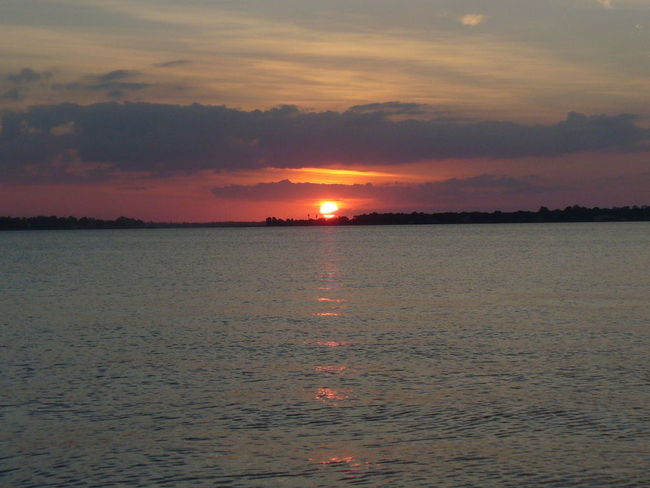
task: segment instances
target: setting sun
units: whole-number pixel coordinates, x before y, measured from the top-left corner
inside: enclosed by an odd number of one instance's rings
[[[339,208],[337,204],[333,202],[329,201],[327,201],[320,206],[320,212],[324,217],[329,218],[333,217],[335,212],[339,210]]]

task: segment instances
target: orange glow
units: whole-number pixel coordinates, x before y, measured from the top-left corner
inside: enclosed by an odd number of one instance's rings
[[[341,341],[316,341],[311,343],[311,344],[320,346],[331,347],[338,347],[347,345],[351,344],[349,342]]]
[[[318,389],[316,393],[315,399],[322,401],[341,401],[345,400],[349,398],[349,394],[343,391],[335,390],[331,388],[323,387]]]
[[[321,297],[317,299],[320,302],[333,302],[338,303],[345,302],[345,300],[343,299],[334,299],[322,297]]]
[[[320,214],[324,216],[323,217],[327,218],[331,218],[335,216],[334,213],[338,211],[339,207],[336,203],[331,201],[327,201],[327,202],[322,203],[320,207]]]
[[[331,316],[339,316],[340,314],[336,312],[318,312],[313,314],[316,316],[326,317]]]
[[[218,185],[237,184],[253,184],[263,181],[277,181],[287,179],[295,183],[340,184],[363,184],[370,183],[377,184],[397,182],[411,182],[415,176],[411,174],[402,175],[400,167],[400,173],[393,173],[394,168],[387,166],[374,170],[360,170],[329,168],[315,168],[311,167],[303,168],[263,168],[252,170],[224,171],[220,173]],[[430,170],[427,174],[430,175]]]
[[[341,365],[342,366],[330,365],[319,365],[315,367],[315,370],[322,373],[333,374],[340,374],[347,370],[347,366]]]
[[[312,459],[310,460],[315,461],[321,464],[340,464],[345,463],[350,464],[355,460],[355,456],[333,456],[327,459],[319,460]],[[360,463],[355,464],[360,466]]]
[[[285,178],[298,182],[329,183],[364,184],[370,182],[382,183],[388,181],[398,181],[402,176],[396,173],[379,171],[365,171],[345,169],[321,168],[297,168],[289,170],[278,170],[285,174],[289,173]]]
[[[309,461],[322,465],[334,465],[334,466],[346,464],[351,468],[356,470],[363,467],[366,467],[372,464],[372,463],[365,461],[360,461],[357,457],[350,455],[336,455],[320,458],[310,458]]]
[[[293,171],[321,174],[343,176],[371,176],[390,177],[392,178],[400,176],[399,174],[374,171],[365,171],[353,170],[341,169],[319,168],[297,168]]]

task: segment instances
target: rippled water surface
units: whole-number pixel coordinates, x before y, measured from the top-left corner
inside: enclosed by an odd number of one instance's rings
[[[567,224],[302,228],[16,232],[0,233],[0,360],[1,374],[0,485],[21,487],[66,486],[154,486],[303,487],[313,486],[594,487],[650,486],[650,225],[643,223]]]

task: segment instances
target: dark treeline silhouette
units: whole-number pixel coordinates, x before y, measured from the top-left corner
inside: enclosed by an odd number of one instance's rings
[[[213,222],[193,223],[183,222],[177,223],[151,222],[125,217],[120,217],[114,220],[105,220],[86,217],[79,218],[73,217],[42,216],[34,217],[0,217],[0,230],[114,229],[194,228],[225,227],[284,226],[318,226],[365,225],[456,224],[495,223],[537,223],[562,222],[650,221],[650,206],[641,206],[606,208],[590,208],[574,205],[562,209],[550,210],[546,207],[541,207],[537,212],[529,211],[501,212],[449,212],[428,214],[420,212],[404,213],[374,213],[358,215],[351,218],[344,216],[327,219],[323,218],[302,220],[298,219],[279,219],[271,216],[264,222]]]
[[[77,219],[76,217],[38,216],[36,217],[0,217],[0,230],[42,230],[65,229],[88,229],[143,228],[146,224],[140,220],[123,217],[113,220],[105,220],[85,217]]]
[[[345,216],[340,216],[327,219],[323,218],[302,220],[298,219],[280,219],[273,217],[268,217],[265,222],[267,226],[326,226],[347,225],[351,225],[356,217],[350,219]]]
[[[358,215],[351,218],[343,217],[337,217],[330,219],[286,220],[270,217],[266,219],[266,225],[273,226],[350,225],[385,225],[452,224],[505,223],[532,223],[577,222],[640,221],[650,221],[650,206],[641,206],[606,208],[590,208],[574,205],[562,209],[550,210],[546,207],[541,207],[537,212],[527,211],[503,212],[499,211],[489,212],[449,212],[428,214],[420,212],[404,213],[374,213]]]
[[[262,226],[264,222],[221,222],[191,223],[183,222],[179,223],[149,222],[126,217],[120,217],[114,220],[105,220],[86,217],[79,218],[73,217],[39,216],[37,217],[0,217],[0,230],[56,230],[97,229],[124,229],[169,228],[190,228],[223,227]]]

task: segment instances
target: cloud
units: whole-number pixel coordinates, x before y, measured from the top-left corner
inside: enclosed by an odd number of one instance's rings
[[[416,115],[427,113],[427,105],[415,103],[389,102],[385,102],[381,103],[374,103],[354,106],[348,109],[349,113],[367,114],[368,113],[401,114]]]
[[[212,193],[219,198],[263,202],[281,202],[314,199],[371,200],[386,206],[432,206],[444,203],[459,202],[465,199],[476,199],[492,197],[496,195],[505,196],[528,195],[534,193],[548,193],[556,191],[561,187],[549,187],[539,183],[531,178],[514,178],[509,176],[486,174],[468,178],[453,178],[437,182],[402,184],[397,183],[380,185],[366,184],[355,184],[351,185],[339,184],[295,183],[288,180],[250,185],[231,185],[214,188]]]
[[[17,102],[25,99],[26,95],[33,86],[42,87],[53,75],[50,71],[43,71],[40,72],[28,67],[27,67],[15,73],[10,73],[1,78],[0,81],[5,81],[5,87],[8,86],[0,95],[0,100],[5,100],[11,102]]]
[[[406,103],[395,101],[390,102],[374,103],[353,106],[348,109],[346,113],[353,114],[371,114],[380,115],[395,121],[410,119],[414,119],[429,120],[433,118],[461,120],[460,116],[449,109],[442,107],[419,103]]]
[[[16,73],[11,73],[5,76],[5,80],[18,84],[23,84],[34,83],[40,81],[49,79],[52,75],[52,73],[47,71],[39,72],[31,68],[27,67]]]
[[[165,68],[173,67],[190,64],[192,63],[188,60],[182,59],[177,59],[179,60],[174,60],[166,62],[158,63],[157,63],[153,65],[154,67]]]
[[[63,151],[73,151],[83,163],[109,163],[111,170],[93,173],[94,177],[111,177],[111,171],[142,172],[161,177],[176,174],[190,174],[205,170],[252,170],[271,167],[280,168],[329,167],[334,164],[356,167],[371,165],[397,165],[421,161],[443,161],[451,159],[497,159],[527,157],[550,157],[585,151],[612,150],[623,152],[637,151],[648,147],[648,130],[638,126],[633,115],[587,115],[570,113],[565,120],[555,124],[529,125],[505,121],[484,121],[438,117],[428,120],[412,118],[392,120],[391,113],[400,112],[400,104],[392,101],[387,107],[379,104],[376,111],[356,108],[343,112],[306,112],[292,106],[282,106],[267,110],[246,111],[219,106],[113,102],[85,106],[73,104],[45,105],[32,107],[24,111],[5,111],[2,115],[2,131],[0,135],[0,180],[37,181],[40,175],[48,175],[48,169]],[[109,72],[91,82],[106,90],[129,86],[131,74]],[[404,104],[403,112],[418,111],[412,104]],[[57,131],[61,127],[69,127],[65,132]]]
[[[23,99],[24,99],[24,92],[20,89],[16,87],[10,89],[5,91],[0,97],[0,99],[2,99],[12,101],[19,101]]]
[[[132,80],[140,75],[138,71],[124,70],[114,70],[103,74],[87,76],[81,81],[55,85],[54,89],[75,91],[80,90],[104,91],[106,96],[110,98],[124,98],[128,92],[140,91],[153,86],[153,84]]]
[[[614,8],[613,5],[612,0],[597,0],[601,5],[608,9],[612,9]]]
[[[112,82],[122,80],[132,77],[133,75],[137,75],[137,72],[133,71],[126,70],[120,69],[122,70],[114,70],[110,72],[106,73],[102,75],[97,75],[96,78],[101,82],[107,82],[105,83]]]
[[[482,23],[487,17],[483,14],[466,14],[458,18],[460,23],[466,26],[470,26],[474,27]]]

